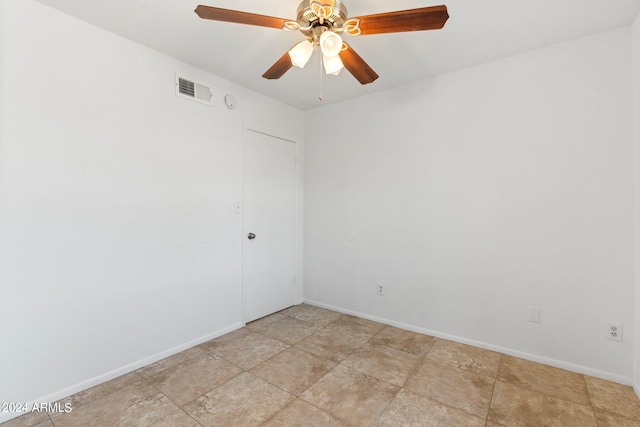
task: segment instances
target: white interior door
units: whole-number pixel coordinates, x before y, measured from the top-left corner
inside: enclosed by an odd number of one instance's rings
[[[295,143],[253,131],[246,131],[244,165],[243,266],[243,297],[244,321],[248,322],[293,305],[295,301],[295,288],[294,281],[295,267],[296,154]]]

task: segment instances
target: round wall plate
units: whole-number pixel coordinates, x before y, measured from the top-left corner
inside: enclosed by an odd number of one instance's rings
[[[236,99],[233,95],[229,94],[226,94],[224,100],[226,105],[229,109],[233,109],[236,108],[237,104],[237,100]]]

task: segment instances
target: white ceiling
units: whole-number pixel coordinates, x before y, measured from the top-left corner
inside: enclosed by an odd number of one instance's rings
[[[260,27],[202,20],[193,11],[198,4],[202,4],[294,20],[299,0],[257,1],[247,0],[37,0],[43,3],[234,82],[303,110],[308,110],[327,104],[381,90],[534,49],[631,24],[640,9],[640,0],[441,0],[448,7],[450,19],[442,30],[351,37],[345,36],[346,40],[381,77],[373,83],[362,87],[345,69],[340,76],[323,76],[323,101],[318,100],[320,89],[320,65],[317,52],[304,69],[293,68],[278,80],[265,80],[260,76],[292,46],[303,38],[300,33]],[[411,0],[396,0],[389,2],[362,0],[343,0],[350,17],[443,4],[439,1]]]

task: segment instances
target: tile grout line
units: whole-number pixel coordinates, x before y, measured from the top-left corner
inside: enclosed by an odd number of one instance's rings
[[[589,407],[593,410],[591,402],[591,397],[588,391],[588,387],[586,387],[587,390],[587,396],[589,399],[589,403],[587,404],[574,401],[563,396],[563,397],[548,394],[548,393],[534,388],[525,384],[515,382],[506,380],[499,379],[499,374],[495,381],[500,381],[500,382],[538,394],[550,397],[554,399],[558,400],[572,404],[581,406],[585,407]],[[541,365],[549,367],[581,376],[584,380],[584,375],[563,369],[554,367],[549,365],[541,364]],[[514,357],[500,353],[497,353],[503,357]],[[536,361],[531,363],[537,363]],[[586,386],[586,380],[584,385]]]
[[[334,322],[335,320],[321,326],[318,330],[290,345],[283,343],[287,345],[287,348],[282,350],[251,368],[252,369],[265,363],[290,348],[294,348],[314,356],[319,357],[336,365],[330,369],[320,378],[296,395],[271,382],[268,380],[252,373],[248,370],[244,371],[287,393],[294,397],[293,399],[262,423],[259,425],[264,425],[283,411],[297,400],[299,400],[334,418],[334,417],[315,405],[301,398],[300,395],[310,388],[335,369],[335,367],[340,364],[333,361],[294,346],[303,340],[317,333],[326,328],[326,326]],[[286,314],[286,316],[312,326],[312,324],[296,317]],[[270,337],[259,331],[257,331],[247,328],[251,331],[262,335],[269,338],[275,339],[281,342],[283,342],[275,338]]]
[[[429,349],[424,355],[416,354],[421,358],[417,362],[413,368],[407,375],[404,381],[400,387],[401,391],[404,388],[407,382],[419,368],[422,363],[426,360],[428,355],[431,351],[437,342],[437,338],[434,338],[434,342]],[[383,345],[385,347],[400,351],[403,351],[387,345]],[[404,352],[411,355],[416,353]],[[378,333],[377,336],[383,330]],[[398,392],[399,393],[400,389]]]
[[[374,423],[380,419],[391,404],[397,397],[400,392],[404,389],[404,385],[415,371],[417,370],[419,365],[426,359],[426,355],[430,352],[433,347],[432,345],[428,352],[418,361],[412,370],[407,376],[403,384],[399,386],[395,384],[392,384],[384,380],[373,376],[361,371],[356,368],[352,368],[346,365],[343,365],[344,361],[350,357],[351,355],[346,358],[337,365],[335,366],[341,365],[349,369],[353,369],[365,376],[374,380],[383,382],[390,385],[398,388],[398,389],[393,396],[380,412],[378,416],[373,421]],[[387,327],[386,325],[372,336],[352,354],[356,354],[358,350],[362,350],[366,346]],[[394,350],[403,351],[387,345],[380,345]],[[408,354],[413,354],[408,352],[404,352]]]
[[[187,412],[184,410],[184,406],[188,405],[206,394],[213,390],[208,391],[200,396],[197,397],[189,402],[188,402],[183,405],[181,405],[174,401],[171,397],[166,394],[161,390],[154,384],[147,380],[147,383],[154,388],[171,402],[181,411],[194,421],[198,426],[203,426]],[[160,420],[157,420],[153,423],[163,420],[167,418],[171,415],[179,411],[174,411],[166,416]],[[161,373],[162,371],[158,372]]]
[[[361,345],[339,362],[329,360],[330,362],[335,363],[335,366],[328,370],[325,374],[312,384],[309,385],[301,394],[308,390],[332,372],[339,366],[345,367],[348,369],[353,369],[370,378],[380,381],[383,381],[381,380],[361,372],[356,369],[343,365],[344,361],[353,354],[360,350],[384,329],[384,327],[369,338],[366,342]],[[310,402],[300,397],[297,397],[302,401],[330,416],[331,418],[349,423],[349,421],[339,418]],[[330,325],[346,317],[343,315],[322,326],[320,329],[310,336],[315,334],[326,328]],[[387,405],[377,418],[373,421],[375,422],[382,414],[388,405]],[[310,352],[306,352],[318,357],[322,357],[323,359],[328,360],[321,356],[316,355]],[[396,394],[390,402],[394,400],[397,393]],[[303,348],[299,350],[306,351]]]
[[[440,404],[458,411],[462,411],[468,414],[476,417],[482,419],[480,416],[467,410],[453,405],[449,403],[443,401],[432,396],[426,396],[418,392],[407,389],[403,385],[401,389],[405,389],[407,391],[437,402]],[[425,362],[435,346],[440,339],[434,336],[434,342],[428,352],[424,355],[422,360],[418,363],[412,372],[407,378],[405,385],[408,380],[418,369],[420,364]],[[476,375],[488,377],[485,375],[481,375],[477,373],[467,370],[463,369],[459,367],[448,363],[444,363],[436,360],[430,359],[432,362],[455,368],[465,372],[469,372]],[[488,417],[489,409],[485,418],[485,427],[488,421]],[[495,384],[497,380],[494,377],[494,390],[495,388]],[[489,406],[490,410],[491,401],[490,399]],[[499,353],[500,357],[503,356]],[[492,398],[493,396],[493,390],[492,392]],[[497,377],[497,370],[496,375]]]
[[[273,355],[257,364],[249,369],[245,370],[247,372],[257,377],[263,379],[248,371],[267,362],[283,352],[294,347],[299,350],[331,362],[336,363],[321,356],[309,352],[302,348],[296,347],[296,345],[305,339],[317,333],[325,328],[325,326],[321,326],[318,330],[292,344],[288,344],[276,338],[271,337],[259,331],[255,331],[250,329],[250,331],[260,334],[268,338],[278,341],[287,346],[287,348],[279,351]],[[302,320],[288,315],[284,315],[303,322],[309,324],[309,323]],[[239,366],[237,366],[241,369],[245,369]],[[288,309],[283,309],[286,310]],[[281,320],[283,319],[278,319]],[[287,390],[282,390],[285,391]]]
[[[179,411],[183,412],[191,418],[193,419],[178,403],[171,399],[168,395],[163,392],[154,384],[149,381],[148,378],[143,376],[137,372],[136,372],[142,379],[145,383],[155,389],[159,393],[172,403],[178,408],[178,411],[174,411],[162,418],[153,422],[154,423],[165,419],[171,415]],[[201,424],[196,420],[194,420],[197,424],[201,426]],[[150,424],[144,427],[149,427],[153,424]],[[182,362],[183,363],[190,359],[190,358]],[[161,371],[157,373],[161,373]]]
[[[299,395],[295,395],[263,378],[249,372],[250,374],[259,378],[285,392],[295,397],[293,399],[275,413],[261,425],[264,425],[283,411],[297,400],[309,405],[333,419],[343,421],[345,421],[337,418],[323,409],[308,401],[302,398],[301,395],[319,382],[336,368],[336,367],[341,365],[341,362],[336,362],[308,351],[302,348],[295,347],[297,350],[302,351],[315,357],[318,357],[331,363],[336,364],[319,378],[299,393]],[[288,347],[288,348],[292,348],[297,344],[305,339],[310,337],[321,331],[331,324],[343,317],[342,315],[336,319],[323,325],[315,332],[305,337]],[[286,349],[277,353],[270,358],[255,366],[258,366],[266,362],[282,352],[286,350]],[[310,323],[289,315],[288,316],[300,321],[310,324]]]
[[[499,355],[498,367],[497,367],[494,379],[494,384],[493,386],[491,398],[489,402],[489,405],[487,413],[485,420],[485,427],[486,427],[490,420],[489,420],[491,412],[491,408],[495,394],[495,390],[497,385],[498,379],[498,375],[502,361],[502,354],[498,353]]]
[[[74,396],[105,385],[112,381],[114,381],[126,376],[130,375],[138,377],[137,381],[142,381],[147,382],[146,378],[141,375],[136,370],[122,375],[111,380],[98,384],[92,387],[74,394],[61,399],[58,399],[55,403],[61,402]],[[72,410],[76,410],[85,406],[104,399],[118,392],[119,392],[123,389],[120,384],[117,388],[104,395],[94,399],[89,400],[81,404],[76,407],[72,407]],[[66,415],[63,413],[58,414],[58,416],[54,417],[48,412],[46,413],[54,426],[55,427],[55,424],[54,420],[59,417]],[[132,384],[130,384],[123,388],[131,387],[135,382]]]
[[[420,363],[424,363],[428,359],[433,363],[453,368],[459,371],[468,373],[472,375],[488,378],[493,378],[490,376],[486,375],[456,366],[455,364],[448,363],[433,359],[429,359],[429,355],[440,341],[447,341],[433,336],[434,340],[434,343],[426,354]],[[406,390],[435,401],[441,404],[456,410],[459,410],[476,417],[482,419],[482,417],[468,410],[443,401],[433,396],[426,396],[421,393],[407,389]],[[500,357],[498,367],[494,379],[494,384],[487,414],[485,417],[485,427],[488,421],[488,417],[497,379],[500,361],[502,360],[502,353],[497,353]],[[417,366],[407,379],[408,380],[412,376],[419,367]]]
[[[265,425],[272,420],[279,414],[287,408],[292,405],[292,403],[298,398],[294,396],[294,399],[293,399],[281,408],[259,425],[259,426],[263,426]]]
[[[601,424],[598,417],[596,413],[591,394],[591,392],[586,381],[586,378],[584,374],[581,374],[589,399],[590,406],[597,426],[600,426]]]

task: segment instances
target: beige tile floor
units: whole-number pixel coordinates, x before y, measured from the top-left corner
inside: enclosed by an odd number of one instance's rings
[[[299,305],[254,322],[241,329],[65,399],[59,403],[71,403],[73,410],[66,414],[32,413],[5,423],[2,427],[141,426],[270,426],[534,426],[640,426],[640,401],[629,387],[461,344],[411,332],[308,305]]]

